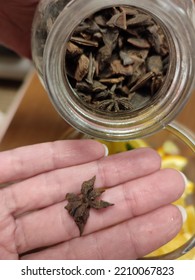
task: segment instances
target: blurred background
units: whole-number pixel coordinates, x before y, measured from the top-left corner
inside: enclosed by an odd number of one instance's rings
[[[0,141],[1,141],[9,126],[10,122],[11,122],[20,103],[24,93],[25,92],[20,90],[24,84],[26,79],[27,74],[32,70],[32,65],[29,60],[20,58],[19,56],[12,51],[0,45]]]

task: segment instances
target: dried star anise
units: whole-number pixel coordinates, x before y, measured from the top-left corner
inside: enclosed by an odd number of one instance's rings
[[[84,105],[97,112],[103,112],[109,115],[117,116],[117,113],[127,112],[132,112],[145,107],[154,99],[154,95],[159,93],[165,80],[169,68],[170,58],[170,52],[168,40],[169,36],[165,30],[161,22],[155,17],[138,7],[121,5],[108,8],[98,11],[82,21],[74,31],[67,45],[66,57],[65,61],[67,74],[71,85],[75,92],[75,96],[81,100]],[[112,85],[116,86],[112,91]]]
[[[81,189],[81,194],[78,195],[73,193],[67,193],[66,196],[67,201],[68,199],[68,203],[65,207],[69,213],[73,218],[80,231],[80,235],[82,235],[84,228],[85,225],[89,216],[90,207],[91,208],[100,209],[109,207],[110,206],[114,205],[114,204],[101,200],[97,200],[97,198],[106,190],[104,189],[94,189],[94,185],[96,177],[95,175],[93,178],[87,181],[83,181]]]
[[[99,104],[97,104],[97,108],[105,110],[104,109],[108,110],[106,111],[111,111],[118,112],[124,109],[126,110],[128,109],[132,109],[133,106],[132,105],[129,98],[125,97],[122,97],[120,98],[113,95],[111,99],[104,100],[99,102]]]
[[[112,89],[107,89],[97,94],[96,95],[96,105],[98,109],[110,111],[119,112],[123,110],[132,109],[131,97],[133,96],[133,93],[130,97],[130,94],[126,94],[126,97],[118,97],[115,92],[116,86],[116,84],[115,84],[110,88]],[[98,100],[100,101],[97,101]]]

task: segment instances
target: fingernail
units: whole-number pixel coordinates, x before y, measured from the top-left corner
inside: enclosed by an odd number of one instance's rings
[[[105,144],[101,144],[104,146],[105,150],[105,156],[108,156],[109,152],[108,148]]]
[[[186,187],[188,183],[188,181],[185,175],[185,174],[180,171],[179,172],[183,178],[185,186]]]
[[[187,213],[185,209],[180,205],[176,205],[176,206],[179,210],[182,216],[183,223],[186,221],[187,217]]]

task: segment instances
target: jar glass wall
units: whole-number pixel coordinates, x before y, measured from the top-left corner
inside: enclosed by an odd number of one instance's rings
[[[94,137],[115,141],[118,140],[124,140],[148,136],[166,126],[182,109],[189,97],[194,85],[195,55],[193,46],[195,45],[195,34],[191,17],[192,1],[159,1],[145,0],[147,1],[123,0],[85,1],[79,0],[75,1],[61,0],[56,1],[41,1],[34,23],[32,44],[33,54],[33,58],[42,80],[55,107],[64,119],[72,126],[85,133]],[[75,96],[74,91],[68,80],[65,65],[65,55],[67,43],[72,33],[82,20],[103,8],[118,6],[120,5],[130,5],[148,12],[161,22],[170,39],[169,45],[171,50],[171,61],[168,75],[158,95],[148,106],[134,112],[110,117],[95,111],[87,109]]]

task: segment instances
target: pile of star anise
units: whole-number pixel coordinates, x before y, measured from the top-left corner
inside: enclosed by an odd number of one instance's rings
[[[83,21],[76,29],[73,33],[67,45],[66,56],[66,70],[70,83],[73,88],[76,95],[81,101],[85,105],[95,110],[110,112],[134,111],[147,105],[148,103],[160,89],[165,78],[169,65],[169,48],[165,32],[161,24],[149,14],[145,11],[129,6],[121,6],[104,9],[99,11]]]

